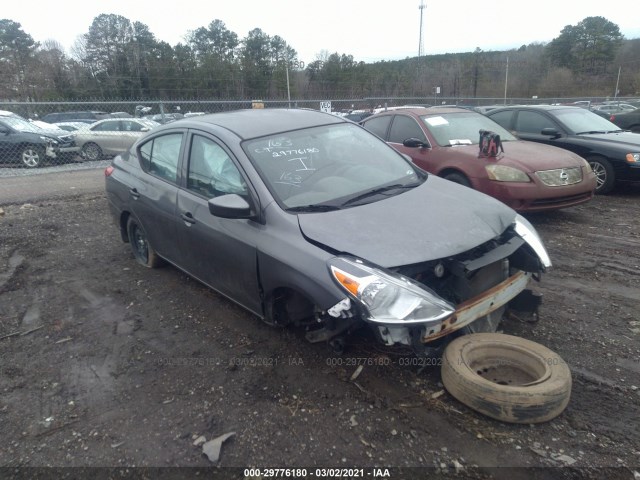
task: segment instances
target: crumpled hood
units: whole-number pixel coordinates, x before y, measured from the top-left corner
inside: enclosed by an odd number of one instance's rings
[[[368,204],[330,212],[298,214],[298,219],[301,231],[307,238],[342,253],[354,255],[383,267],[395,267],[447,257],[466,251],[499,235],[515,221],[516,213],[504,204],[484,194],[437,177],[431,174],[423,185],[395,196]]]

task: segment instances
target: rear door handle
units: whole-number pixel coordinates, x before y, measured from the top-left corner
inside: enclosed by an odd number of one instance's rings
[[[197,222],[196,221],[193,216],[190,212],[186,212],[181,214],[181,219],[185,222],[189,224],[194,224]]]
[[[131,196],[135,199],[137,200],[140,196],[140,193],[138,192],[136,188],[131,188],[129,191]]]

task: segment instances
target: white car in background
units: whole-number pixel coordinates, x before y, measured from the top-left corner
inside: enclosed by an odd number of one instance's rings
[[[107,119],[98,121],[90,125],[87,130],[78,130],[74,132],[76,143],[80,148],[81,154],[84,159],[91,161],[98,160],[106,156],[114,156],[125,152],[132,146],[135,141],[147,132],[161,124],[152,120],[141,118],[128,118],[126,119]]]

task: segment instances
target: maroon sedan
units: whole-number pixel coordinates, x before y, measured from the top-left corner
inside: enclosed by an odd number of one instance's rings
[[[414,163],[426,171],[485,193],[500,200],[517,211],[528,212],[565,208],[587,202],[593,197],[596,186],[596,178],[587,162],[578,155],[560,148],[519,140],[495,122],[483,115],[469,110],[453,108],[414,108],[389,111],[376,114],[361,122],[364,127],[381,137],[397,150],[411,157]],[[479,156],[479,130],[487,130],[497,133],[503,142],[504,152],[500,152],[497,157]]]

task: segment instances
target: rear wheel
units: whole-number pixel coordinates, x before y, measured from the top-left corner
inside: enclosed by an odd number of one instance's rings
[[[93,143],[88,143],[83,146],[82,151],[83,155],[86,160],[93,161],[98,160],[103,156],[101,148],[97,144]]]
[[[145,231],[133,217],[130,217],[127,223],[127,230],[129,241],[131,245],[134,256],[138,263],[150,268],[156,268],[161,265],[162,261],[155,251],[149,243]]]
[[[27,146],[22,149],[20,155],[20,160],[23,165],[29,168],[34,168],[40,166],[43,161],[45,156],[45,152],[44,148],[37,146]]]
[[[471,184],[467,177],[460,173],[454,172],[443,175],[443,178],[452,182],[471,188]]]
[[[612,190],[615,182],[615,173],[609,161],[601,157],[589,157],[587,160],[596,176],[597,183],[595,192],[598,194],[605,194]]]

